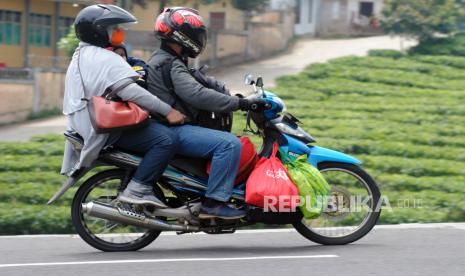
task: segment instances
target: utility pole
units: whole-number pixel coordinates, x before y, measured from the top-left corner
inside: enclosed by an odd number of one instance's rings
[[[159,5],[160,9],[160,12],[162,12],[167,4],[168,0],[160,0],[160,7]]]
[[[30,49],[29,40],[29,33],[30,17],[31,5],[31,1],[29,0],[24,0],[25,10],[25,32],[24,37],[23,35],[25,45],[24,50],[23,57],[24,55],[24,67],[28,68],[30,65],[30,58],[29,54]]]

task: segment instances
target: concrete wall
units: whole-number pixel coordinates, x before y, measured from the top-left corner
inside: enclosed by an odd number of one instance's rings
[[[36,84],[37,82],[36,91],[36,95],[39,97],[38,102],[38,111],[43,110],[47,110],[57,108],[62,108],[64,91],[65,73],[63,72],[37,72],[36,75]]]
[[[225,32],[219,32],[217,39],[218,39],[217,46],[217,58],[226,58],[232,56],[242,56],[245,54],[247,46],[247,36],[235,33]]]
[[[282,50],[286,49],[290,40],[294,34],[294,22],[295,18],[293,12],[289,11],[273,12],[277,16],[274,22],[273,21],[264,23],[258,22],[253,22],[251,26],[251,33],[249,37],[250,42],[248,58],[256,59],[267,56]]]
[[[300,1],[299,9],[296,9],[295,12],[300,14],[300,21],[295,23],[295,33],[298,35],[315,35],[316,29],[319,13],[318,8],[321,0],[297,0],[294,2]]]
[[[322,36],[333,35],[362,34],[376,34],[381,32],[381,29],[369,25],[369,19],[360,17],[360,2],[373,2],[374,9],[373,13],[375,17],[380,18],[383,6],[383,0],[320,0],[319,14],[318,17],[319,19],[317,27],[317,34]]]
[[[319,11],[319,20],[317,32],[318,35],[341,34],[346,34],[350,33],[349,16],[347,12],[348,8],[348,0],[325,0],[321,1]]]
[[[32,79],[18,80],[0,80],[0,97],[3,101],[0,101],[0,124],[4,124],[13,122],[24,121],[31,113],[58,108],[62,108],[62,102],[64,90],[64,84],[65,74],[61,71],[43,71],[37,70],[31,74],[34,77]]]
[[[31,81],[20,81],[10,82],[0,81],[0,96],[2,99],[0,102],[0,124],[2,124],[19,121],[25,120],[32,110],[33,100],[33,91],[34,83]]]

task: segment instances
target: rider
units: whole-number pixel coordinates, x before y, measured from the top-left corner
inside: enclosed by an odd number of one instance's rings
[[[101,149],[110,145],[115,145],[121,148],[137,152],[144,155],[140,164],[120,199],[129,202],[139,204],[150,204],[160,207],[167,207],[155,197],[152,186],[165,169],[169,161],[175,154],[178,142],[177,134],[167,127],[153,121],[146,127],[130,131],[114,132],[110,134],[97,134],[92,126],[87,108],[89,97],[102,95],[107,88],[120,90],[117,94],[122,100],[134,102],[154,114],[165,117],[170,124],[182,124],[186,116],[136,84],[135,81],[139,76],[127,63],[116,54],[106,48],[123,44],[125,32],[124,28],[131,24],[136,23],[136,18],[126,11],[116,6],[110,5],[92,5],[81,10],[75,20],[76,37],[81,41],[73,56],[67,71],[66,76],[63,110],[68,119],[68,129],[76,132],[84,138],[84,145],[81,151],[74,151],[70,143],[66,143],[62,170],[63,174],[73,177],[80,171],[90,168],[98,156]]]
[[[196,117],[200,110],[215,112],[229,112],[237,110],[250,110],[254,107],[263,109],[266,103],[263,99],[249,100],[217,92],[202,85],[190,73],[188,67],[188,58],[195,58],[203,51],[206,45],[206,28],[198,12],[193,9],[180,7],[178,8],[166,8],[157,18],[155,24],[155,33],[161,41],[161,46],[154,53],[148,62],[148,76],[147,80],[148,90],[170,105],[187,115],[185,125],[171,128],[179,137],[178,153],[187,156],[205,158],[212,158],[211,172],[208,181],[206,196],[200,211],[200,218],[220,217],[225,219],[239,218],[245,215],[244,211],[231,208],[227,204],[232,194],[232,190],[239,164],[241,149],[240,140],[234,135],[230,133],[196,126]],[[170,76],[172,84],[170,89],[164,81],[163,74],[161,69],[167,62],[171,62]]]

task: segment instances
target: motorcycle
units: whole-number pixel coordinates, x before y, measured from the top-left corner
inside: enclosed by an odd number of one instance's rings
[[[283,212],[271,212],[255,206],[248,205],[245,201],[245,181],[234,188],[228,205],[248,211],[244,218],[234,220],[214,219],[199,219],[198,215],[207,186],[206,160],[176,156],[153,188],[156,196],[164,202],[168,208],[156,208],[119,202],[117,197],[126,187],[142,158],[137,155],[115,148],[107,148],[102,151],[94,167],[79,170],[70,177],[47,204],[52,204],[89,171],[99,166],[106,167],[81,184],[74,197],[71,208],[72,222],[77,232],[84,241],[95,248],[104,251],[133,251],[138,250],[150,244],[164,231],[175,231],[179,234],[198,232],[204,232],[210,234],[221,234],[234,233],[236,229],[260,223],[284,227],[291,225],[302,235],[309,240],[324,245],[342,245],[356,241],[368,233],[376,223],[380,214],[379,208],[380,192],[373,178],[360,167],[361,162],[346,154],[314,145],[315,139],[300,127],[298,119],[285,111],[285,104],[277,95],[264,89],[262,77],[255,80],[251,75],[246,75],[246,84],[251,85],[254,91],[249,97],[263,97],[268,103],[270,108],[262,112],[247,112],[247,130],[262,137],[263,142],[258,156],[270,156],[274,142],[278,143],[281,151],[294,158],[303,155],[307,155],[309,163],[319,169],[331,187],[329,199],[321,215],[313,219],[305,219],[299,209]],[[83,148],[83,140],[77,133],[67,132],[64,135],[77,151]],[[252,129],[252,121],[257,129]]]

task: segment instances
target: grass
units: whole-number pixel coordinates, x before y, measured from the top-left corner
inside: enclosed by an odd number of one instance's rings
[[[382,194],[389,197],[394,212],[383,212],[380,219],[380,223],[425,222],[464,221],[465,217],[465,185],[465,109],[463,105],[465,98],[465,58],[453,56],[411,56],[374,52],[370,57],[346,57],[333,60],[328,63],[311,65],[298,75],[281,77],[278,81],[278,86],[275,90],[280,96],[286,99],[288,110],[302,120],[306,129],[317,138],[319,145],[336,149],[355,156],[364,162],[364,168],[373,175],[379,184]],[[405,208],[402,203],[407,199],[412,204],[417,201],[421,206]]]
[[[393,212],[382,212],[380,223],[464,221],[465,215],[465,107],[465,57],[445,56],[410,56],[374,51],[370,57],[347,57],[334,60],[328,63],[311,65],[298,75],[286,76],[279,79],[277,88],[273,89],[286,103],[288,110],[302,120],[304,128],[317,138],[319,145],[341,151],[353,155],[364,162],[363,166],[379,184],[382,194],[388,196]],[[74,233],[70,220],[69,209],[75,187],[54,206],[45,206],[46,202],[66,178],[59,175],[63,151],[63,138],[59,135],[42,135],[24,143],[0,143],[0,234],[55,233]],[[238,112],[235,116],[234,132],[242,134],[245,118]],[[255,137],[253,141],[259,145],[259,139]]]
[[[28,120],[32,120],[43,119],[51,117],[60,115],[62,114],[62,110],[60,108],[56,108],[55,106],[55,108],[43,110],[40,111],[35,113],[30,113],[27,118]]]

